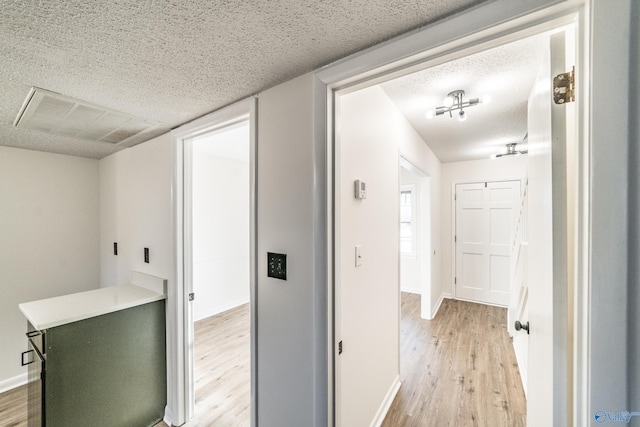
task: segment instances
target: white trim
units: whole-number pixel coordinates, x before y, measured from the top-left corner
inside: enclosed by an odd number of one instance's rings
[[[371,48],[324,68],[316,73],[319,82],[327,87],[327,99],[315,99],[317,111],[328,111],[328,116],[317,124],[325,127],[327,138],[328,170],[327,207],[335,203],[335,177],[330,176],[340,169],[334,163],[334,144],[338,144],[333,121],[334,93],[340,89],[353,88],[357,85],[367,87],[388,79],[394,74],[401,75],[406,74],[419,63],[424,67],[462,57],[478,51],[536,34],[570,23],[579,23],[578,27],[583,26],[583,20],[576,20],[576,16],[581,17],[583,0],[534,0],[527,2],[513,2],[509,0],[497,0],[481,5],[453,17]],[[328,254],[334,259],[327,262],[327,277],[334,280],[328,284],[330,296],[338,294],[333,288],[339,288],[335,272],[339,271],[335,249]],[[330,423],[335,419],[340,396],[336,394],[336,384],[330,377],[328,394],[330,413]],[[327,220],[327,243],[331,249],[340,230],[331,228],[336,217]],[[337,328],[335,308],[337,304],[328,304],[328,319],[334,319],[331,330]],[[583,178],[579,184],[581,194],[589,191],[589,182]],[[586,127],[586,114],[580,114],[578,118],[579,126]],[[584,387],[573,390],[576,398],[583,398]],[[331,360],[335,362],[335,347],[328,349]],[[580,325],[585,336],[589,333],[589,324]],[[586,372],[581,360],[576,362],[582,365],[575,368],[580,372]],[[588,69],[588,62],[580,61],[580,68]],[[577,238],[586,238],[584,227]],[[335,340],[330,336],[329,345],[335,346]],[[584,140],[586,148],[590,145],[588,140]],[[585,43],[582,37],[579,41],[581,46]],[[329,211],[335,213],[335,208]]]
[[[575,426],[589,424],[591,417],[589,400],[591,385],[589,375],[591,368],[590,341],[591,327],[591,313],[589,309],[591,298],[592,278],[590,272],[591,246],[590,238],[591,228],[591,165],[591,123],[588,119],[591,109],[591,95],[589,90],[591,79],[591,48],[590,43],[592,30],[590,19],[593,0],[585,0],[585,9],[578,12],[578,19],[576,49],[576,80],[581,83],[576,87],[576,98],[581,100],[576,111],[577,123],[577,140],[583,142],[577,144],[578,153],[576,182],[578,187],[576,206],[577,215],[575,237],[576,258],[574,264],[575,271],[574,280],[574,340],[573,363],[574,367],[573,384],[573,421]]]
[[[28,380],[28,373],[24,373],[17,376],[0,381],[0,394],[10,390],[27,384]]]
[[[394,378],[394,379],[389,389],[370,426],[373,427],[380,427],[382,424],[395,397],[401,386],[401,383],[399,375]]]
[[[250,258],[251,348],[251,426],[257,425],[257,357],[257,353],[256,284],[257,265],[256,261],[257,235],[256,213],[257,209],[257,97],[251,97],[206,115],[171,131],[176,141],[176,158],[173,195],[176,274],[176,292],[174,310],[175,321],[170,323],[169,337],[175,336],[174,340],[168,339],[168,348],[175,349],[177,358],[168,369],[177,379],[173,388],[169,388],[168,405],[165,418],[171,418],[173,425],[182,425],[194,415],[193,369],[193,308],[188,299],[188,294],[193,292],[191,273],[192,256],[191,251],[191,166],[192,140],[197,137],[235,124],[241,121],[250,120],[250,230],[251,253]]]
[[[502,308],[508,308],[508,305],[504,305],[488,302],[480,302],[476,300],[456,297],[455,298],[451,298],[459,301],[463,301],[477,304],[481,304],[491,306]]]
[[[422,293],[421,289],[411,288],[402,288],[401,286],[400,292],[405,293],[407,293],[421,295]]]
[[[442,293],[437,303],[432,312],[432,316],[431,319],[434,319],[438,312],[445,298],[446,299],[453,299],[450,293]]]

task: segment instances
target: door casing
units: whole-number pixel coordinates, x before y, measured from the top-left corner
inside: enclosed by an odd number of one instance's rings
[[[333,279],[327,288],[328,300],[335,302],[329,305],[328,368],[329,377],[328,416],[331,425],[340,425],[335,409],[339,395],[336,374],[336,359],[337,355],[336,326],[339,322],[335,301],[337,291],[335,263],[338,235],[335,230],[335,210],[337,196],[335,154],[339,149],[334,127],[337,122],[335,98],[338,91],[343,93],[374,85],[398,76],[408,74],[415,70],[433,66],[492,47],[570,24],[583,25],[585,14],[580,1],[555,2],[538,2],[529,9],[514,13],[513,4],[497,1],[469,13],[460,15],[445,24],[437,25],[394,41],[323,70],[316,74],[317,81],[314,89],[316,93],[326,92],[326,98],[316,99],[316,111],[327,111],[326,119],[317,118],[326,125],[328,171],[327,178],[327,199],[328,277]],[[567,396],[573,403],[574,422],[589,419],[585,402],[578,401],[586,396],[587,382],[577,382],[571,396]],[[583,378],[587,370],[585,359],[573,357],[570,368]],[[582,334],[575,334],[571,346],[581,349],[588,332],[588,325],[581,325]],[[578,251],[584,255],[578,262],[582,269],[588,262],[583,246],[589,244],[578,235]],[[578,194],[583,194],[589,186],[587,174],[583,172],[580,176],[578,184]],[[584,153],[585,148],[580,146],[574,154],[582,169],[587,157]],[[577,58],[576,69],[579,74],[587,63],[585,58]],[[583,114],[578,116],[576,126],[579,130],[587,119]],[[584,51],[585,40],[581,37],[577,41],[579,51]],[[588,146],[589,142],[586,135],[582,135],[582,145]],[[588,305],[588,300],[582,295],[577,301]],[[450,30],[460,24],[466,29],[461,31]],[[581,218],[576,218],[576,222],[580,223]]]

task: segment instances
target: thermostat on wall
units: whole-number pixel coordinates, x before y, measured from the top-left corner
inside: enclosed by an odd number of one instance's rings
[[[366,184],[365,182],[360,180],[356,180],[354,184],[355,196],[356,199],[366,199]]]

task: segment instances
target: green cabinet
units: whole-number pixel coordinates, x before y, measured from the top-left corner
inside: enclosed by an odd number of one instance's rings
[[[166,335],[165,300],[157,301],[47,329],[44,334],[45,363],[43,392],[44,402],[43,414],[47,427],[140,427],[153,426],[163,418],[167,394],[166,371]]]

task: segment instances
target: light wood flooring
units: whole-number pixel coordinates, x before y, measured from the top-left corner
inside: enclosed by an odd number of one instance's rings
[[[27,427],[27,386],[26,385],[10,390],[4,393],[0,394],[0,427]]]
[[[248,303],[227,311],[196,322],[194,326],[195,343],[194,352],[195,410],[194,417],[184,427],[242,427],[250,425],[250,307]],[[162,421],[156,427],[168,427]]]
[[[526,402],[512,344],[506,329],[506,309],[456,300],[444,300],[435,319],[428,321],[420,317],[420,295],[403,293],[401,309],[401,387],[381,427],[403,426],[410,427],[478,426],[505,427],[526,426]]]
[[[471,426],[512,427],[525,426],[526,403],[512,345],[506,330],[506,309],[454,300],[445,300],[434,320],[427,321],[420,318],[420,296],[402,293],[401,351],[401,387],[381,427],[420,427]],[[195,365],[194,369],[196,402],[195,416],[185,427],[236,426],[250,426],[249,304],[195,323]],[[26,427],[26,387],[21,387],[0,395],[0,427]],[[167,427],[162,421],[155,427]]]

